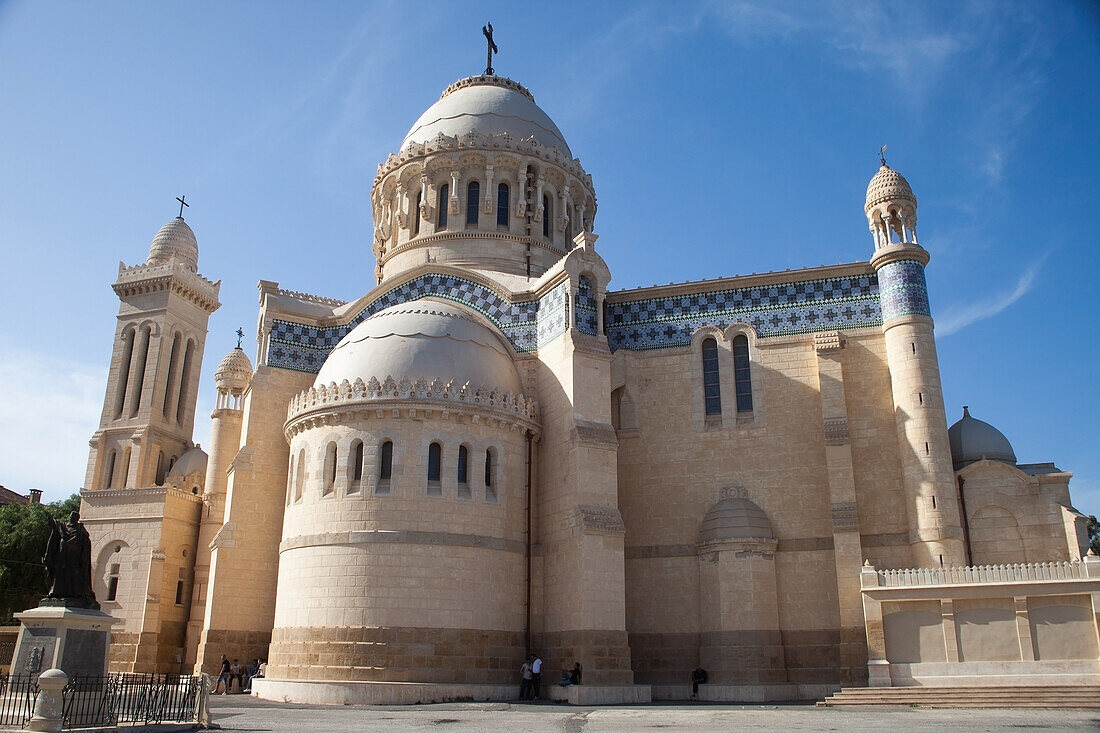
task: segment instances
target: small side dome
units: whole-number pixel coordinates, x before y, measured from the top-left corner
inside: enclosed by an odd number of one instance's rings
[[[190,271],[197,272],[198,252],[197,240],[192,230],[182,217],[177,217],[163,226],[157,233],[152,241],[147,259],[147,264],[167,264],[173,257],[184,264]]]
[[[702,522],[699,535],[699,542],[703,543],[733,539],[774,539],[772,527],[765,513],[754,503],[746,499],[734,498],[718,502],[706,514]]]
[[[908,182],[901,174],[884,164],[872,178],[868,185],[866,194],[865,211],[869,211],[880,204],[889,201],[911,203],[915,208],[916,199]]]
[[[230,392],[241,392],[249,385],[253,372],[253,367],[248,357],[239,346],[229,352],[221,361],[214,374],[215,382],[218,389]]]
[[[173,465],[166,475],[166,482],[182,489],[190,478],[197,479],[199,486],[204,483],[208,460],[208,454],[197,444],[195,447],[185,452]]]
[[[1002,433],[990,424],[970,416],[968,407],[964,406],[962,418],[949,428],[949,439],[954,468],[958,470],[974,462],[985,459],[998,461],[1011,465],[1016,465],[1016,457],[1010,443]]]

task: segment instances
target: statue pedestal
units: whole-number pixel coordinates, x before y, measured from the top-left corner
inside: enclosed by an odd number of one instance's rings
[[[40,606],[15,615],[21,624],[10,671],[12,675],[38,675],[51,668],[62,669],[70,679],[106,676],[107,672],[111,626],[119,622],[103,611],[59,606]]]

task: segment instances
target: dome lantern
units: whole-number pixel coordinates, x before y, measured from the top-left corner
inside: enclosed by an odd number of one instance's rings
[[[918,244],[916,232],[917,212],[917,200],[907,180],[899,173],[886,164],[885,157],[881,157],[881,166],[868,184],[865,202],[865,213],[868,219],[869,228],[874,238],[876,251],[892,244]]]

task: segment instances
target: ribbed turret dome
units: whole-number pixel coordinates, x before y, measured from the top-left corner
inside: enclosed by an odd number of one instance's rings
[[[412,127],[401,144],[401,151],[414,143],[421,143],[434,139],[440,134],[457,137],[470,133],[501,135],[505,133],[516,141],[533,137],[543,146],[557,148],[568,158],[573,158],[570,150],[558,128],[545,112],[537,106],[531,93],[519,83],[509,79],[492,75],[465,78],[449,86],[438,101],[426,110]]]
[[[888,201],[909,202],[916,206],[916,199],[909,184],[902,175],[884,163],[869,182],[866,195],[865,211],[869,211],[878,204]]]
[[[185,264],[191,271],[197,271],[198,251],[197,240],[192,230],[187,224],[182,217],[176,217],[161,228],[152,240],[146,264],[166,264],[173,257]]]
[[[244,390],[250,382],[253,372],[253,367],[248,357],[239,346],[229,352],[218,365],[214,375],[216,386],[220,389],[224,389],[230,392],[239,392]]]
[[[998,461],[1012,465],[1016,465],[1016,457],[1010,443],[1002,433],[990,424],[970,416],[968,408],[964,406],[964,413],[962,418],[949,428],[949,439],[954,468],[958,470],[971,463],[985,459]]]
[[[333,350],[318,373],[314,386],[374,377],[381,381],[390,375],[396,380],[440,379],[461,385],[469,383],[473,386],[522,393],[519,377],[508,350],[499,335],[456,305],[431,299],[422,300],[396,305],[372,315],[345,336]]]
[[[748,499],[732,498],[718,502],[706,514],[700,527],[699,542],[707,542],[734,539],[774,539],[771,525],[765,513],[754,503]]]

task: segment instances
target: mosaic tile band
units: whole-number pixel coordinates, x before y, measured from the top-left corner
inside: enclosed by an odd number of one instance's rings
[[[578,286],[574,299],[576,318],[576,329],[582,333],[594,336],[598,334],[598,317],[595,293],[590,279],[586,276],[579,275]]]
[[[903,260],[886,264],[879,271],[879,278],[882,306],[882,318],[884,322],[899,316],[910,315],[931,316],[924,267],[919,261]]]
[[[643,350],[678,347],[690,344],[692,334],[701,326],[714,326],[723,329],[734,323],[745,323],[753,327],[761,338],[829,330],[840,330],[882,325],[878,280],[874,274],[856,276],[833,278],[612,303],[607,307],[606,330],[611,349]]]

